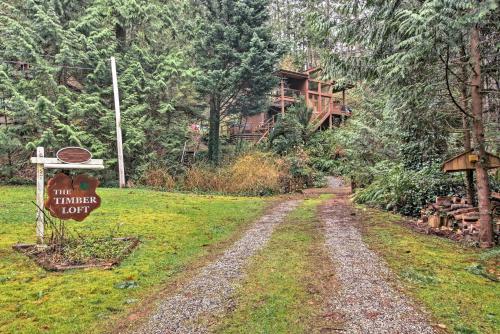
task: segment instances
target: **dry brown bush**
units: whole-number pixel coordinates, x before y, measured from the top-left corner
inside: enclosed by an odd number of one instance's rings
[[[282,175],[282,165],[279,160],[268,154],[257,152],[241,156],[229,167],[229,183],[228,185],[230,192],[259,194],[268,193],[276,193],[280,191],[280,179]]]
[[[183,185],[186,190],[199,191],[213,191],[217,192],[259,195],[276,193],[284,191],[282,181],[287,173],[286,167],[282,160],[275,157],[270,154],[259,152],[252,152],[239,157],[224,167],[215,168],[204,165],[196,165],[190,168],[186,174]]]
[[[142,179],[142,183],[150,187],[160,189],[164,189],[171,190],[175,188],[176,184],[175,180],[165,169],[161,168],[151,168],[146,171]]]
[[[226,192],[227,176],[224,169],[211,167],[204,164],[198,164],[191,167],[186,173],[184,179],[183,186],[186,190],[195,191],[203,191]]]

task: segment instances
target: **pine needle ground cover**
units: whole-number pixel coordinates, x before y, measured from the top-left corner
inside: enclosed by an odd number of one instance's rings
[[[481,250],[463,247],[456,243],[439,237],[419,234],[397,223],[404,219],[400,216],[369,209],[364,209],[366,216],[363,224],[366,242],[384,258],[399,277],[409,292],[429,310],[437,323],[444,324],[450,332],[462,334],[479,334],[498,333],[500,329],[500,284],[498,280],[500,257],[500,247],[489,250]]]
[[[207,254],[209,246],[228,240],[261,214],[267,203],[265,199],[245,197],[207,196],[167,193],[133,189],[99,189],[98,193],[102,198],[102,205],[83,222],[68,221],[67,226],[81,234],[98,237],[113,234],[117,236],[138,236],[142,243],[117,267],[111,270],[93,269],[58,272],[49,272],[39,267],[30,259],[12,249],[12,245],[18,242],[33,242],[35,238],[35,207],[31,202],[35,197],[35,187],[12,187],[0,186],[0,333],[94,333],[103,331],[104,323],[122,316],[146,297],[156,291],[161,284],[173,279],[191,263]]]
[[[281,226],[277,228],[267,246],[252,260],[247,269],[248,275],[235,295],[235,309],[224,316],[213,330],[217,333],[288,333],[310,333],[311,328],[321,328],[325,318],[320,316],[323,302],[322,296],[328,296],[333,288],[334,280],[330,261],[323,247],[324,242],[320,224],[316,216],[317,207],[329,196],[324,195],[319,198],[305,200],[302,204],[289,215]]]

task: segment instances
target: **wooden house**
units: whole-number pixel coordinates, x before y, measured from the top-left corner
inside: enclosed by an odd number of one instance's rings
[[[347,107],[345,102],[346,90],[353,88],[352,84],[341,88],[336,87],[335,82],[331,81],[324,81],[319,79],[321,71],[321,68],[313,68],[303,72],[298,72],[281,69],[274,74],[281,79],[279,85],[271,94],[270,108],[267,111],[249,116],[243,118],[239,124],[234,124],[228,127],[229,134],[232,139],[236,139],[240,138],[256,142],[259,142],[266,137],[272,129],[277,119],[277,115],[285,115],[289,107],[303,99],[308,107],[312,110],[312,116],[310,122],[313,129],[316,130],[331,128],[335,125],[340,123],[344,118],[351,116],[351,110]]]

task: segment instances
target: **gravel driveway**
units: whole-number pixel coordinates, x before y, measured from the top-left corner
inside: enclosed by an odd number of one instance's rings
[[[339,291],[331,297],[330,308],[329,312],[341,319],[344,325],[342,330],[336,332],[340,332],[352,334],[364,333],[369,334],[395,334],[426,334],[435,332],[428,322],[425,315],[413,304],[411,300],[389,283],[395,281],[394,276],[381,258],[366,246],[356,225],[356,216],[352,216],[352,208],[349,204],[345,194],[340,194],[328,205],[323,207],[321,215],[326,227],[326,246],[332,260],[340,287]]]
[[[197,320],[203,317],[223,311],[238,282],[242,277],[244,267],[250,257],[265,246],[276,226],[281,223],[286,215],[298,205],[299,201],[292,200],[279,204],[271,213],[263,216],[231,247],[215,262],[207,266],[190,282],[176,294],[160,302],[156,310],[148,320],[136,333],[150,334],[155,333],[206,333],[207,329],[201,324]]]

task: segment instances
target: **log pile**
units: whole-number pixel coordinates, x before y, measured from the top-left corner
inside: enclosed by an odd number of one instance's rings
[[[432,232],[442,235],[447,235],[456,240],[478,241],[479,232],[479,209],[468,203],[466,199],[454,196],[441,196],[436,198],[435,202],[431,203],[421,210],[421,217],[417,224],[421,226],[425,226],[428,232]],[[500,193],[492,193],[491,197],[494,217],[494,228],[497,238],[500,231],[500,221],[498,213],[500,206]]]

